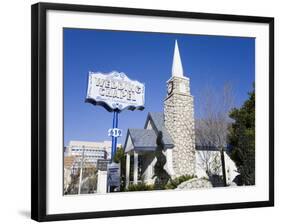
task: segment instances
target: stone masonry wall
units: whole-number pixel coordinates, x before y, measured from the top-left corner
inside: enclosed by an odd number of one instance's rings
[[[178,186],[176,189],[177,190],[196,189],[201,188],[211,188],[213,187],[210,181],[206,179],[202,178],[201,179],[195,178],[184,182],[179,185]]]
[[[165,126],[173,139],[174,143],[174,147],[172,150],[173,163],[173,167],[176,176],[187,175],[194,175],[195,173],[196,158],[195,157],[195,144],[194,115],[194,111],[193,96],[190,95],[189,86],[189,79],[184,77],[174,77],[169,81],[173,81],[173,90],[171,94],[167,97],[164,103],[164,112]],[[185,93],[181,92],[180,85],[184,85]]]

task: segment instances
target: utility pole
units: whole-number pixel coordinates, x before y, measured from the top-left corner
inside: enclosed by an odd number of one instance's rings
[[[85,146],[82,146],[82,157],[80,163],[80,172],[79,183],[78,194],[82,193],[81,192],[82,182],[83,171],[84,161],[84,156]]]
[[[227,186],[226,177],[225,163],[224,150],[222,146],[220,150],[221,156],[221,161],[222,167],[223,181],[224,186]]]

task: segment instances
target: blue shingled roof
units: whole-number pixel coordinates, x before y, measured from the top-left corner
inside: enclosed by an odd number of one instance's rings
[[[163,113],[152,112],[148,113],[148,114],[144,129],[128,129],[127,135],[125,143],[125,148],[126,150],[127,143],[129,136],[130,136],[135,150],[140,151],[138,150],[147,151],[151,151],[155,150],[157,146],[156,142],[157,136],[159,131],[162,131],[163,135],[163,142],[165,146],[165,148],[170,148],[174,147],[173,141],[167,130],[164,125],[164,117]],[[150,120],[153,129],[147,129],[148,123]]]
[[[157,148],[156,141],[156,135],[154,130],[140,129],[128,129],[128,131],[135,149],[151,150],[155,150],[156,146]]]
[[[174,142],[173,142],[172,138],[166,128],[164,124],[164,114],[159,112],[149,112],[148,115],[145,125],[145,130],[147,127],[149,119],[150,120],[151,120],[153,125],[154,125],[157,132],[162,131],[163,135],[163,140],[164,144],[168,147],[173,147]]]

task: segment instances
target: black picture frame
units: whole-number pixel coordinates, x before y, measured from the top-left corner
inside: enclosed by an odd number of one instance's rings
[[[130,8],[108,7],[83,5],[43,3],[32,4],[31,23],[32,28],[31,33],[31,39],[32,43],[31,48],[31,71],[32,75],[31,92],[32,97],[31,114],[32,139],[31,158],[32,163],[31,166],[31,218],[38,221],[46,221],[78,219],[125,216],[186,212],[213,210],[247,208],[274,206],[274,18],[266,17],[261,17],[219,14],[171,11]],[[211,20],[224,21],[247,22],[269,24],[269,117],[269,200],[265,201],[261,201],[237,203],[215,204],[188,206],[166,207],[139,209],[106,211],[75,213],[46,215],[46,171],[46,146],[47,142],[46,133],[46,120],[47,116],[46,109],[46,69],[47,71],[46,62],[46,34],[46,14],[48,10],[57,10],[94,13],[105,13],[129,15],[135,15],[159,17],[187,18]]]

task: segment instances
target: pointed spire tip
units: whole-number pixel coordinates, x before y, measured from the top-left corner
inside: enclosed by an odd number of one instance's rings
[[[178,45],[177,40],[176,38],[175,43],[174,54],[173,58],[172,71],[172,76],[183,77],[183,70],[180,54]]]

